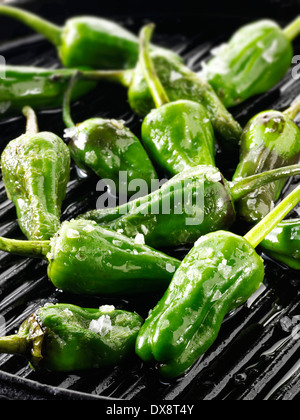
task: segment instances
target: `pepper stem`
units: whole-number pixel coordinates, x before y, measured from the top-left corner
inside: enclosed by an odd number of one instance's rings
[[[300,175],[300,165],[292,165],[281,168],[276,169],[258,174],[245,178],[240,179],[234,182],[230,183],[230,188],[231,194],[233,201],[237,201],[252,192],[258,189],[263,186],[281,179],[288,178],[293,176]]]
[[[266,237],[293,209],[300,201],[300,186],[299,186],[290,194],[271,212],[249,232],[244,238],[255,248],[263,241]]]
[[[298,16],[289,26],[284,29],[284,33],[288,40],[292,42],[294,39],[300,35],[300,16]]]
[[[37,258],[46,259],[47,255],[51,249],[50,245],[50,241],[29,241],[17,240],[1,237],[0,238],[0,250],[6,252],[22,256],[32,258],[30,257]]]
[[[66,127],[71,128],[75,126],[75,124],[72,118],[71,113],[71,105],[72,93],[74,88],[80,77],[80,72],[75,72],[73,76],[71,78],[68,86],[66,90],[64,95],[63,106],[63,119],[66,126]]]
[[[106,81],[120,84],[125,87],[129,89],[134,73],[135,69],[129,69],[125,70],[111,70],[103,71],[92,70],[80,71],[81,79],[91,81]]]
[[[13,335],[5,337],[0,337],[0,353],[25,355],[27,352],[28,344],[26,338],[27,337],[22,337],[16,334],[17,335]]]
[[[293,121],[300,112],[300,96],[298,96],[292,105],[285,111],[282,113],[284,114],[290,118]]]
[[[139,62],[141,66],[143,73],[152,96],[156,107],[158,108],[170,102],[166,92],[158,76],[153,63],[152,59],[150,55],[150,42],[155,28],[155,24],[148,24],[141,29],[140,36],[140,55]]]
[[[26,11],[14,7],[2,5],[0,7],[0,15],[3,15],[11,17],[23,23],[42,35],[57,47],[61,44],[61,37],[62,29],[58,26],[36,15]]]
[[[25,106],[22,111],[27,120],[26,129],[26,134],[37,134],[39,131],[38,123],[36,114],[32,108],[28,106]]]

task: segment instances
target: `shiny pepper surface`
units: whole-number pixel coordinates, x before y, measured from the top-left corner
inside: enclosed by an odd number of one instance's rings
[[[67,185],[70,175],[70,152],[61,138],[50,132],[39,132],[36,127],[31,131],[30,126],[26,133],[8,144],[1,156],[1,166],[3,178],[8,198],[15,204],[19,226],[26,237],[31,240],[48,240],[56,233],[60,226],[61,206],[66,194]],[[33,112],[29,108],[25,108],[29,120],[34,117]]]
[[[140,316],[134,313],[116,309],[110,306],[104,305],[98,309],[84,308],[68,304],[59,304],[53,305],[49,304],[40,308],[21,325],[17,335],[0,338],[0,353],[14,353],[24,355],[29,361],[32,367],[37,370],[43,370],[68,372],[78,370],[103,368],[118,364],[134,352],[135,340],[143,321]]]
[[[245,26],[237,31],[229,42],[223,45],[215,52],[215,56],[206,64],[202,75],[208,80],[226,107],[227,108],[237,105],[249,98],[268,91],[283,79],[291,65],[293,54],[292,44],[282,29],[275,22],[268,20],[262,20]]]

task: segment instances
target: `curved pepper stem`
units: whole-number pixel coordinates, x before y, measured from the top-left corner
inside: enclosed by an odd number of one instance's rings
[[[300,95],[294,102],[287,110],[282,113],[287,116],[292,120],[294,120],[300,112]]]
[[[30,257],[36,258],[47,259],[47,255],[51,249],[50,245],[50,241],[36,241],[16,240],[8,238],[0,237],[0,250],[6,252],[21,256],[27,257],[32,258]]]
[[[34,110],[31,107],[27,106],[25,107],[24,107],[22,111],[27,120],[26,129],[26,134],[36,134],[39,132],[39,128],[36,114]]]
[[[237,201],[252,192],[258,189],[263,186],[276,181],[282,179],[294,176],[300,175],[300,165],[292,165],[257,174],[246,178],[242,178],[234,182],[230,183],[230,190],[233,201]]]
[[[300,201],[300,186],[299,186],[291,193],[270,213],[247,234],[244,238],[255,248],[263,241],[266,237],[293,209]]]
[[[65,92],[63,103],[63,119],[66,126],[66,127],[71,128],[75,126],[75,124],[72,118],[71,113],[71,105],[72,93],[75,86],[81,77],[80,72],[75,72],[73,76],[71,78],[68,86]]]
[[[298,16],[289,26],[284,29],[284,32],[286,36],[289,41],[293,41],[294,39],[300,35],[300,16]]]
[[[139,61],[146,81],[154,101],[156,107],[158,108],[170,102],[167,94],[158,76],[156,71],[152,60],[150,54],[150,42],[155,28],[155,24],[148,24],[141,29],[140,36],[140,48]]]
[[[15,19],[23,23],[37,32],[41,34],[53,44],[58,47],[61,43],[61,38],[62,28],[32,13],[14,7],[2,5],[0,7],[0,15],[4,15]]]

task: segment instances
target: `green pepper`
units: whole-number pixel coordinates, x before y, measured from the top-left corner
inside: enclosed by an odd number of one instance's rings
[[[35,109],[60,108],[63,101],[64,93],[68,85],[69,78],[74,74],[75,70],[63,69],[45,69],[37,67],[19,66],[5,65],[7,66],[0,66],[0,72],[5,74],[5,77],[1,79],[0,88],[0,115],[4,115],[7,113],[18,113],[28,104]],[[75,100],[90,92],[96,86],[96,82],[81,80],[73,90],[72,99]]]
[[[138,235],[143,235],[146,244],[156,249],[162,249],[187,244],[192,244],[202,235],[219,230],[228,230],[236,220],[235,203],[245,195],[261,186],[293,174],[297,174],[299,170],[299,164],[291,167],[283,168],[263,173],[231,183],[225,180],[222,174],[217,168],[210,166],[201,166],[182,172],[163,184],[161,188],[144,197],[133,200],[128,203],[112,208],[92,210],[80,216],[80,219],[92,220],[114,231],[120,231],[128,237],[134,238]]]
[[[0,353],[17,354],[24,356],[29,360],[31,367],[36,370],[60,371],[65,372],[89,369],[97,369],[118,364],[134,352],[135,341],[143,320],[138,314],[116,309],[110,305],[103,305],[99,309],[89,308],[83,308],[68,304],[47,304],[39,309],[22,323],[17,334],[0,338]]]
[[[207,79],[223,102],[227,108],[237,105],[254,96],[268,91],[283,79],[287,73],[291,65],[293,54],[292,40],[300,34],[300,18],[298,17],[292,24],[285,29],[280,28],[278,24],[270,20],[263,20],[249,24],[243,27],[236,32],[228,43],[215,50],[214,56],[209,62],[205,64],[201,75]]]
[[[293,120],[300,111],[300,99],[288,109],[284,113],[272,110],[260,113],[250,120],[245,129],[241,140],[240,161],[232,180],[236,180],[269,170],[299,163],[300,159],[300,130]],[[259,188],[240,200],[237,205],[237,211],[240,217],[249,223],[256,223],[269,213],[278,199],[287,180],[284,179]]]
[[[150,25],[144,27],[141,34],[140,64],[143,70],[144,76],[154,100],[156,108],[147,115],[142,124],[142,141],[151,159],[168,175],[173,176],[185,170],[200,165],[210,165],[215,166],[215,140],[213,128],[208,116],[206,109],[198,103],[187,100],[180,100],[171,103],[156,73],[149,51],[150,40],[154,29],[154,25]]]
[[[218,336],[224,317],[231,311],[237,308],[247,301],[263,282],[265,273],[263,259],[256,253],[255,249],[264,238],[300,201],[300,186],[260,223],[244,237],[239,236],[229,232],[218,231],[204,236],[197,241],[176,272],[165,294],[152,311],[139,332],[136,344],[136,353],[142,360],[147,362],[154,361],[160,363],[160,371],[164,376],[175,378],[185,373],[211,346]]]
[[[91,171],[97,174],[100,178],[109,180],[114,182],[115,193],[121,193],[125,187],[120,182],[120,172],[126,172],[126,184],[136,179],[141,179],[145,181],[150,188],[152,179],[157,179],[157,175],[152,163],[138,138],[133,134],[131,130],[124,125],[124,121],[112,119],[96,118],[89,119],[79,124],[75,125],[71,117],[70,102],[72,96],[72,92],[77,83],[77,74],[71,80],[65,95],[63,107],[63,115],[65,124],[68,128],[65,131],[65,137],[69,140],[68,144],[71,155],[77,166],[87,172]]]
[[[116,69],[130,68],[134,67],[138,59],[139,42],[137,37],[132,33],[119,25],[109,20],[90,16],[74,17],[66,21],[64,27],[60,27],[32,13],[13,7],[2,5],[0,8],[0,15],[5,15],[16,19],[41,34],[57,48],[59,57],[64,67],[71,68],[77,68]],[[154,51],[156,49],[181,61],[180,57],[172,51],[158,47],[153,46]]]
[[[278,224],[274,230],[261,242],[260,246],[265,253],[272,258],[278,261],[283,263],[287,266],[295,270],[300,270],[300,219],[293,219],[285,220]]]
[[[66,190],[70,174],[70,154],[68,149],[61,138],[51,132],[38,132],[38,126],[35,113],[30,107],[25,107],[23,111],[27,119],[27,129],[25,134],[10,142],[6,147],[1,156],[1,166],[4,183],[8,197],[14,204],[16,208],[19,226],[28,239],[35,240],[48,240],[56,233],[60,226],[61,206],[66,194]]]
[[[141,235],[137,235],[135,239],[131,239],[119,233],[104,228],[91,221],[83,220],[73,220],[63,223],[55,236],[49,241],[21,241],[4,238],[0,238],[0,249],[7,252],[28,257],[41,258],[48,261],[48,277],[56,288],[76,294],[95,295],[112,295],[133,294],[150,291],[164,291],[169,283],[175,270],[179,267],[180,261],[145,245]]]

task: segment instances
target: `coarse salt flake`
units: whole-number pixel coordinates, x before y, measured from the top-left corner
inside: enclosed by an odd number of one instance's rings
[[[93,320],[90,322],[89,329],[90,330],[93,332],[98,334],[103,337],[104,336],[108,334],[112,329],[112,325],[110,317],[107,315],[102,315],[99,319],[95,320]]]

